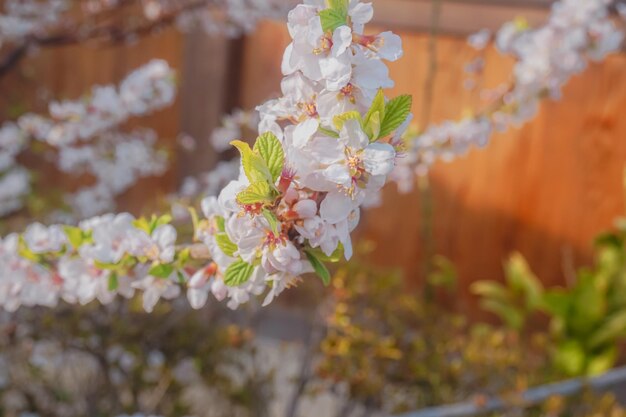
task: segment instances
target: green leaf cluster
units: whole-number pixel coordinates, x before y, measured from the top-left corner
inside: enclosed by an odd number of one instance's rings
[[[333,122],[334,128],[340,132],[347,120],[358,120],[366,133],[372,142],[389,135],[401,126],[409,117],[412,104],[412,97],[408,95],[399,96],[387,102],[382,89],[379,89],[368,111],[364,117],[357,111],[350,111],[334,117]],[[332,130],[323,128],[322,132],[330,136],[338,137]]]
[[[246,176],[250,182],[250,186],[239,194],[237,198],[238,203],[242,205],[251,205],[260,204],[264,206],[268,206],[272,205],[278,196],[278,192],[275,186],[276,182],[280,177],[284,167],[285,157],[282,145],[276,136],[272,132],[267,132],[257,138],[253,148],[246,143],[238,140],[230,143],[240,151],[243,169]]]

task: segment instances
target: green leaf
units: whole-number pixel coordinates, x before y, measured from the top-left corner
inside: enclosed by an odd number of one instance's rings
[[[340,11],[333,9],[326,9],[319,12],[320,20],[321,20],[322,28],[325,33],[329,32],[333,33],[336,29],[347,24],[347,15]]]
[[[32,252],[24,240],[20,235],[18,246],[18,252],[19,256],[25,259],[38,263],[41,261],[41,256],[38,255]]]
[[[258,154],[254,152],[247,143],[237,140],[231,142],[231,145],[235,146],[239,151],[241,155],[241,162],[246,176],[251,183],[253,183],[265,181],[273,183],[273,177],[264,159]]]
[[[573,334],[585,338],[603,322],[607,313],[607,304],[606,287],[602,286],[596,276],[589,274],[580,274],[576,285],[572,290],[571,308],[567,317],[568,329]]]
[[[539,307],[542,299],[543,287],[540,281],[532,272],[528,264],[524,258],[519,252],[514,252],[505,265],[505,275],[508,283],[517,293],[523,295],[527,310],[531,311]]]
[[[366,130],[370,138],[371,143],[376,140],[380,137],[381,125],[381,117],[379,112],[375,112],[370,118]]]
[[[145,232],[150,235],[152,231],[151,222],[146,219],[146,218],[142,217],[135,220],[132,223],[134,227]]]
[[[84,235],[83,230],[77,227],[69,226],[64,226],[64,231],[69,241],[73,248],[79,248],[84,242]]]
[[[157,228],[156,227],[169,224],[171,223],[173,219],[171,215],[170,214],[166,214],[157,218],[154,224],[153,230]]]
[[[412,104],[412,96],[408,95],[401,95],[389,101],[385,107],[385,113],[381,124],[380,135],[379,137],[385,137],[394,131],[404,123],[409,116]]]
[[[225,274],[224,281],[225,285],[232,287],[240,286],[248,281],[253,273],[254,267],[247,263],[242,260],[238,260],[231,264],[227,269]]]
[[[216,242],[219,248],[228,256],[233,257],[238,248],[236,244],[234,244],[226,233],[217,233],[216,236]]]
[[[199,217],[197,211],[194,207],[187,207],[189,213],[192,221],[194,236],[196,236],[199,229],[200,222]]]
[[[525,318],[521,311],[507,303],[497,299],[486,299],[481,302],[481,306],[484,310],[489,311],[495,314],[511,329],[519,330],[524,326]]]
[[[496,300],[504,302],[511,302],[511,296],[509,292],[506,287],[499,283],[494,281],[484,281],[478,281],[471,284],[470,289],[472,293],[482,298],[492,300]]]
[[[610,369],[615,365],[617,358],[617,349],[614,345],[606,348],[599,353],[593,355],[588,361],[585,371],[586,376],[596,376],[604,373]]]
[[[363,122],[360,113],[357,111],[351,111],[338,115],[333,118],[333,123],[335,127],[340,132],[346,121],[351,120],[357,120],[361,123]]]
[[[220,216],[215,216],[215,220],[217,225],[217,227],[220,232],[224,232],[225,230],[225,221],[224,217]]]
[[[385,119],[385,94],[382,88],[379,88],[377,93],[372,102],[372,105],[365,116],[363,120],[366,126],[369,126],[370,120],[374,115],[377,111],[381,121]]]
[[[626,311],[619,311],[606,319],[604,323],[596,330],[592,334],[587,342],[587,346],[594,349],[608,343],[615,344],[616,341],[626,336]]]
[[[154,266],[150,269],[148,274],[155,277],[164,279],[169,277],[172,273],[174,270],[174,266],[169,264],[159,264]]]
[[[568,315],[570,307],[570,296],[564,289],[554,289],[544,293],[541,302],[541,309],[553,316],[557,317],[566,318]]]
[[[95,262],[94,260],[94,266],[99,269],[105,270],[109,270],[113,271],[121,269],[121,265],[101,262],[96,260]]]
[[[339,243],[335,251],[329,256],[324,253],[320,248],[306,248],[305,250],[309,252],[315,256],[315,257],[324,262],[328,262],[335,263],[339,262],[344,256],[344,249],[343,244]]]
[[[117,273],[113,272],[109,275],[108,280],[108,290],[110,291],[114,291],[118,288],[119,284],[118,277]]]
[[[327,136],[334,138],[339,138],[339,134],[333,130],[328,128],[325,128],[320,126],[319,129],[320,132]]]
[[[268,222],[270,226],[270,227],[274,234],[279,234],[280,230],[279,229],[279,222],[274,213],[273,213],[266,209],[265,208],[262,212],[263,215]]]
[[[249,205],[261,203],[265,205],[269,205],[273,204],[277,196],[276,191],[271,187],[269,183],[264,181],[253,183],[237,195],[237,200],[240,205]]]
[[[349,4],[349,0],[327,0],[326,3],[327,7],[336,11],[343,14],[343,15],[347,16],[348,12]]]
[[[554,361],[558,368],[565,372],[568,376],[576,376],[583,373],[585,365],[585,353],[581,345],[576,340],[567,340],[558,346],[554,354]]]
[[[305,253],[309,261],[313,267],[316,273],[322,280],[325,286],[329,285],[331,281],[331,276],[329,271],[322,261],[319,259],[317,257],[312,251],[306,250]]]
[[[276,136],[270,132],[266,132],[257,138],[253,150],[261,156],[265,162],[271,174],[274,183],[280,176],[283,170],[285,157],[282,145]]]

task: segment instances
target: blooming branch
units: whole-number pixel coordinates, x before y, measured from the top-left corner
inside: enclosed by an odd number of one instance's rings
[[[259,136],[253,147],[239,140],[232,143],[241,153],[240,176],[226,186],[217,197],[207,197],[202,203],[205,220],[194,219],[196,245],[176,245],[176,232],[168,217],[135,218],[128,214],[108,215],[83,221],[78,227],[31,225],[23,235],[11,235],[3,240],[0,276],[0,304],[10,309],[24,305],[51,305],[62,299],[72,302],[87,302],[95,298],[106,303],[114,294],[129,295],[136,289],[143,289],[144,307],[149,312],[160,297],[169,298],[178,295],[181,283],[188,286],[187,296],[195,308],[203,306],[210,291],[219,299],[228,299],[228,307],[235,308],[268,289],[263,305],[268,304],[285,289],[299,282],[303,274],[314,272],[328,285],[331,276],[325,264],[352,256],[351,232],[359,222],[360,207],[376,196],[395,164],[397,141],[410,118],[411,96],[402,96],[387,101],[381,89],[394,86],[383,60],[396,60],[402,56],[401,39],[388,31],[376,36],[363,36],[364,25],[374,16],[371,4],[333,0],[297,6],[290,12],[288,24],[293,41],[286,50],[283,61],[283,97],[260,106]],[[212,261],[197,265],[197,259],[209,255]]]

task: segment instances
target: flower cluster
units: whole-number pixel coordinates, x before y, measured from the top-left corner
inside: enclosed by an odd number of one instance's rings
[[[0,48],[4,42],[13,42],[20,41],[27,37],[41,32],[52,26],[59,24],[63,15],[69,8],[69,4],[68,0],[47,0],[43,1],[35,0],[6,0],[4,3],[5,14],[0,14]]]
[[[174,100],[176,93],[173,71],[165,61],[154,60],[132,72],[118,87],[111,85],[94,87],[89,95],[85,99],[49,103],[50,118],[29,114],[21,117],[18,123],[21,129],[34,138],[55,147],[69,146],[92,138],[96,135],[119,125],[132,117],[140,116],[169,106]]]
[[[144,33],[150,33],[150,28],[175,23],[184,31],[197,26],[212,35],[217,34],[229,37],[237,37],[254,29],[260,19],[283,17],[294,3],[293,1],[266,0],[248,1],[244,0],[142,0],[137,2],[139,7],[131,9],[127,7],[129,2],[120,0],[6,0],[0,10],[0,47],[4,44],[22,45],[27,44],[54,44],[59,39],[66,41],[75,37],[77,40],[104,37],[119,38],[123,41],[132,39]],[[124,19],[111,26],[100,26],[94,31],[93,21],[119,9],[125,14],[136,11],[131,19]]]
[[[622,47],[623,33],[611,17],[609,11],[612,0],[587,1],[583,0],[561,0],[553,4],[551,13],[545,25],[532,29],[522,18],[507,23],[493,36],[496,46],[501,53],[511,55],[516,61],[511,82],[508,87],[489,95],[496,96],[492,104],[484,111],[473,117],[458,121],[447,121],[405,138],[405,157],[401,158],[393,178],[399,181],[401,190],[410,190],[415,173],[421,175],[427,172],[432,163],[438,159],[449,160],[464,154],[473,146],[483,147],[488,143],[493,132],[506,130],[510,126],[520,125],[535,117],[540,101],[546,97],[558,100],[562,88],[573,76],[584,70],[590,61],[597,61]],[[481,31],[467,39],[471,46],[477,49],[485,48],[492,37],[489,31]]]
[[[282,97],[259,106],[259,136],[253,148],[241,141],[232,142],[240,150],[242,171],[238,179],[230,183],[218,196],[203,200],[203,210],[207,220],[197,230],[197,237],[208,247],[213,259],[213,275],[198,276],[189,283],[193,291],[203,295],[193,304],[202,305],[209,290],[218,298],[228,298],[229,307],[234,308],[270,287],[263,304],[268,304],[284,289],[298,282],[302,274],[315,271],[325,282],[331,277],[323,263],[352,255],[351,231],[358,225],[361,204],[376,196],[395,164],[396,153],[391,134],[403,126],[409,115],[412,100],[406,95],[387,102],[381,89],[393,86],[383,59],[394,60],[402,56],[400,38],[388,32],[377,35],[363,35],[363,27],[374,15],[371,4],[338,0],[299,5],[288,14],[288,26],[293,41],[286,49],[283,60]]]
[[[109,132],[101,135],[96,143],[78,147],[60,147],[57,162],[60,169],[64,172],[72,174],[89,174],[95,178],[95,184],[81,189],[67,198],[75,214],[80,218],[85,218],[114,209],[115,197],[131,188],[141,178],[164,175],[167,167],[167,155],[157,149],[157,137],[155,131],[147,130],[136,130],[128,134],[117,132]]]
[[[175,98],[176,90],[173,71],[164,60],[154,60],[134,71],[118,87],[111,85],[94,87],[89,95],[81,99],[49,103],[50,118],[29,113],[21,116],[16,123],[7,122],[0,127],[0,184],[0,217],[22,208],[24,197],[29,194],[31,188],[28,171],[16,161],[17,156],[29,146],[32,139],[47,144],[46,155],[62,172],[76,175],[91,174],[95,179],[95,183],[67,197],[77,216],[81,218],[98,214],[114,208],[114,198],[134,184],[139,178],[162,174],[166,167],[165,157],[156,147],[156,134],[149,130],[137,130],[127,134],[116,129],[130,118],[144,115],[161,109],[171,104]]]
[[[158,299],[178,296],[181,282],[188,287],[187,295],[193,307],[202,308],[211,292],[218,299],[228,299],[228,307],[235,308],[268,289],[264,304],[268,304],[284,289],[297,283],[305,273],[316,272],[326,284],[331,278],[325,263],[352,256],[351,231],[358,225],[361,206],[375,198],[395,166],[397,140],[410,119],[411,96],[402,96],[387,101],[381,89],[393,85],[383,60],[395,60],[402,56],[400,38],[390,32],[374,35],[363,35],[364,26],[373,16],[372,4],[334,0],[328,3],[316,2],[297,6],[289,15],[289,28],[293,41],[286,50],[283,62],[283,96],[260,107],[259,137],[253,147],[242,141],[232,143],[241,152],[240,174],[215,197],[208,197],[201,203],[205,219],[194,218],[196,246],[175,246],[176,230],[169,223],[170,217],[136,219],[128,214],[108,215],[83,221],[78,227],[31,225],[23,235],[10,235],[3,240],[0,251],[0,304],[10,310],[22,305],[54,305],[59,299],[83,303],[96,299],[106,303],[116,294],[131,296],[136,289],[143,290],[144,309],[151,311]]]
[[[289,9],[296,3],[292,0],[256,0],[252,1],[242,0],[224,0],[220,1],[207,1],[204,7],[186,11],[179,14],[176,20],[178,27],[185,31],[195,27],[201,28],[206,33],[210,35],[221,35],[231,38],[235,38],[250,32],[256,28],[258,22],[263,19],[283,18]],[[146,3],[157,3],[154,0]]]

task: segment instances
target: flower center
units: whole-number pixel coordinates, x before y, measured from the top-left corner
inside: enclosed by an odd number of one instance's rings
[[[282,234],[276,234],[273,232],[268,230],[266,233],[265,241],[264,242],[264,246],[266,246],[273,250],[277,245],[282,245],[285,243],[286,239]]]
[[[312,100],[308,102],[301,102],[297,103],[297,107],[304,113],[311,118],[314,118],[318,116],[315,100]]]
[[[333,43],[332,38],[330,34],[326,34],[320,38],[319,42],[319,46],[313,50],[314,55],[319,55],[327,53],[332,49]]]
[[[339,99],[348,99],[352,104],[356,104],[356,99],[354,95],[354,93],[355,87],[350,83],[341,89],[339,95],[338,93]]]

